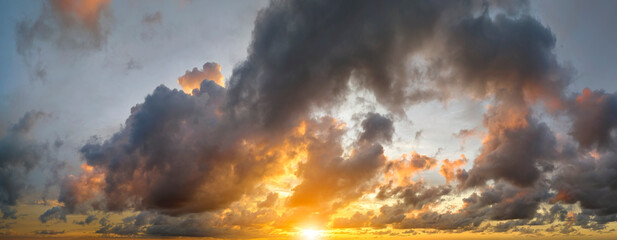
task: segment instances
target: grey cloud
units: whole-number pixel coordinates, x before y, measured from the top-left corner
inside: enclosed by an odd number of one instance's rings
[[[606,93],[602,90],[592,91],[586,88],[582,94],[571,99],[569,103],[568,112],[573,118],[572,128],[570,133],[577,141],[582,149],[592,149],[594,146],[602,150],[609,149],[615,151],[617,147],[615,144],[615,129],[617,129],[617,94]]]
[[[82,225],[88,225],[92,223],[97,220],[99,219],[94,215],[89,215],[82,221],[74,221],[75,224]]]
[[[26,186],[26,176],[45,156],[48,150],[47,144],[40,143],[29,137],[29,134],[37,122],[48,115],[42,112],[36,111],[32,111],[27,113],[15,124],[8,130],[5,136],[0,137],[0,210],[2,211],[4,219],[11,218],[16,218],[16,210],[12,209],[16,204]]]
[[[556,170],[552,178],[552,187],[559,192],[552,200],[555,202],[564,202],[569,204],[579,202],[581,208],[589,210],[596,215],[604,216],[613,214],[617,214],[617,205],[614,200],[617,196],[617,157],[617,153],[613,152],[609,152],[596,160],[589,156],[582,156],[573,161],[561,164]]]
[[[241,132],[225,132],[216,112],[225,93],[224,89],[211,81],[204,81],[199,91],[193,96],[161,86],[145,99],[145,103],[134,106],[131,116],[127,119],[125,128],[103,143],[92,142],[83,146],[81,152],[88,164],[105,172],[104,209],[118,211],[133,206],[139,209],[155,209],[172,214],[203,211],[221,208],[236,200],[271,168],[277,159],[264,159],[258,164],[254,161],[245,161],[253,157],[251,152],[244,151],[239,140],[233,137]],[[60,199],[70,208],[84,201],[75,198],[82,191],[69,184],[63,190]],[[135,172],[142,173],[135,176]]]
[[[375,95],[377,102],[396,114],[401,114],[406,106],[424,101],[460,96],[493,100],[484,118],[487,135],[471,170],[459,170],[456,175],[463,189],[477,187],[481,192],[464,199],[466,207],[459,212],[438,213],[429,210],[407,217],[408,212],[437,202],[453,190],[449,185],[427,187],[422,184],[401,187],[381,186],[378,199],[397,198],[402,204],[384,205],[376,215],[357,213],[350,218],[334,221],[339,226],[364,226],[404,228],[430,228],[442,230],[469,230],[488,220],[521,220],[499,226],[497,230],[512,229],[525,224],[548,222],[554,217],[563,218],[563,210],[555,209],[551,216],[537,214],[540,203],[550,200],[578,203],[600,222],[613,220],[607,216],[615,213],[615,157],[611,154],[602,155],[597,164],[583,159],[568,159],[559,151],[554,134],[532,109],[540,102],[550,111],[571,103],[563,94],[570,80],[569,71],[558,63],[553,52],[556,41],[550,29],[526,13],[527,3],[495,3],[501,11],[491,15],[487,10],[476,15],[478,7],[466,1],[389,1],[383,2],[357,1],[352,4],[342,1],[273,1],[257,18],[248,57],[235,68],[226,89],[211,81],[204,81],[206,70],[217,66],[210,62],[201,69],[193,69],[177,80],[184,87],[200,87],[192,95],[160,86],[140,104],[133,107],[124,127],[108,140],[87,142],[80,150],[86,163],[95,169],[90,174],[104,174],[104,186],[89,187],[99,192],[82,194],[85,190],[74,177],[65,179],[59,198],[70,212],[87,204],[96,209],[114,211],[129,209],[153,211],[160,215],[148,219],[150,226],[131,218],[119,225],[102,224],[101,233],[201,236],[221,236],[220,229],[208,228],[191,213],[216,211],[237,201],[277,167],[286,155],[276,149],[286,141],[307,143],[308,159],[300,164],[296,173],[302,182],[295,187],[287,203],[289,208],[319,210],[320,214],[330,214],[378,187],[377,178],[382,171],[408,167],[419,171],[434,167],[437,159],[415,153],[410,160],[386,163],[382,144],[391,142],[394,130],[391,118],[372,113],[361,124],[363,130],[350,155],[345,157],[341,139],[345,130],[338,127],[332,118],[310,119],[312,110],[328,108],[342,101],[352,86]],[[592,98],[607,99],[604,103],[587,108],[566,108],[574,122],[572,135],[584,150],[597,146],[609,152],[614,125],[614,97],[601,92],[592,92]],[[429,73],[409,74],[405,62],[415,53],[429,55]],[[275,197],[268,197],[262,204],[264,217],[257,221],[271,223],[267,207]],[[46,29],[43,22],[24,26],[24,39],[32,29]],[[601,124],[587,133],[583,127],[596,122],[588,116],[600,116]],[[306,134],[297,137],[294,132],[303,120],[307,125]],[[240,211],[231,217],[236,220],[256,214]],[[555,197],[548,193],[552,188],[561,191]],[[578,226],[587,226],[583,215]],[[553,179],[547,180],[547,172],[554,172]]]
[[[39,216],[39,220],[43,223],[47,223],[48,221],[55,220],[60,220],[64,222],[68,222],[66,217],[68,213],[64,207],[57,206],[50,209],[45,212],[41,215]]]
[[[531,186],[541,178],[541,173],[552,169],[552,161],[559,156],[556,147],[556,140],[552,132],[545,123],[539,122],[527,114],[526,110],[518,110],[514,107],[492,107],[484,118],[484,124],[488,129],[488,136],[483,140],[482,152],[474,161],[473,167],[468,173],[464,182],[465,187],[481,186],[489,179],[498,180],[503,179],[520,186]]]
[[[350,5],[343,1],[280,2],[274,1],[257,18],[248,58],[235,69],[229,83],[229,99],[226,112],[233,118],[253,122],[270,130],[292,127],[297,121],[304,118],[313,107],[326,107],[341,99],[348,90],[348,83],[351,76],[356,76],[355,84],[374,93],[378,102],[400,114],[403,105],[439,97],[438,93],[425,89],[415,89],[407,93],[412,84],[406,76],[403,62],[416,49],[420,49],[433,32],[446,11],[453,16],[467,15],[469,7],[462,2],[402,1],[389,1],[378,4],[370,1],[357,1]]]
[[[44,235],[53,235],[62,234],[66,232],[64,230],[60,231],[54,230],[35,230],[34,232],[35,234]]]
[[[143,15],[142,22],[148,24],[161,24],[162,22],[162,14],[160,11],[156,11],[156,12]]]
[[[392,120],[377,113],[371,113],[373,112],[367,114],[367,117],[361,123],[362,128],[364,130],[359,139],[360,142],[365,141],[370,142],[379,141],[385,143],[390,143],[395,130],[394,129]]]

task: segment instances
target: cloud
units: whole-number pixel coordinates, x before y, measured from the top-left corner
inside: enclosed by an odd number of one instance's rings
[[[455,179],[457,175],[461,175],[463,170],[461,167],[468,163],[468,159],[463,155],[461,155],[461,158],[453,161],[446,159],[442,161],[442,165],[440,167],[440,174],[445,177],[447,183]]]
[[[264,146],[263,149],[253,147],[238,137],[242,130],[236,129],[225,130],[225,122],[221,121],[218,110],[226,90],[212,81],[204,81],[200,89],[191,96],[177,90],[171,90],[163,86],[158,87],[143,103],[135,106],[123,129],[105,142],[91,142],[82,147],[81,152],[95,178],[103,178],[84,181],[95,184],[89,188],[80,188],[80,178],[67,179],[59,199],[72,209],[94,198],[99,194],[103,203],[101,207],[106,210],[119,211],[132,207],[141,210],[152,209],[171,214],[198,212],[222,208],[237,200],[270,171],[274,171],[276,164],[286,154],[280,151],[271,155],[267,154],[276,146]],[[84,191],[98,191],[98,193],[84,193]]]
[[[82,221],[74,221],[75,224],[82,225],[88,225],[92,223],[97,220],[99,218],[94,215],[89,215]]]
[[[40,163],[46,156],[48,149],[47,144],[40,143],[32,139],[29,135],[37,122],[50,115],[39,111],[32,111],[26,113],[21,119],[10,128],[4,136],[0,137],[0,209],[3,214],[3,219],[11,218],[15,220],[17,211],[11,208],[16,205],[18,200],[27,186],[26,175]]]
[[[363,138],[369,131],[381,131],[378,129],[366,128],[360,137],[361,144],[354,149],[348,160],[342,157],[344,150],[341,144],[341,138],[344,131],[334,119],[325,118],[321,124],[323,129],[314,129],[308,128],[310,137],[307,149],[307,161],[298,165],[296,176],[303,181],[293,189],[293,195],[289,198],[288,205],[292,207],[306,206],[325,210],[344,206],[351,200],[358,198],[373,187],[375,175],[386,164],[382,146],[368,141],[370,139]],[[380,129],[386,132],[371,132],[377,136],[387,134],[390,128]],[[371,118],[370,114],[364,122]]]
[[[394,129],[392,120],[381,115],[376,113],[368,113],[367,117],[360,123],[364,131],[360,137],[359,141],[373,142],[379,140],[385,143],[389,143],[392,142],[392,136],[394,133]]]
[[[34,232],[35,234],[44,235],[54,235],[61,234],[65,233],[64,229],[63,231],[51,230],[35,230]]]
[[[258,204],[258,207],[262,208],[266,208],[271,207],[275,205],[279,197],[279,194],[274,192],[269,194],[268,194],[266,199]]]
[[[616,150],[615,141],[615,129],[617,129],[617,95],[608,93],[601,90],[596,91],[592,91],[588,88],[585,88],[581,95],[577,95],[570,103],[568,111],[574,120],[570,134],[577,140],[581,148],[586,149],[590,149],[596,147],[602,150],[607,149]]]
[[[497,180],[503,179],[520,186],[531,186],[540,178],[541,172],[552,169],[551,161],[557,157],[556,140],[553,133],[546,124],[539,122],[530,116],[526,109],[509,108],[505,107],[492,107],[485,116],[484,125],[489,130],[483,141],[481,154],[475,159],[473,166],[464,182],[465,187],[482,186],[488,179]]]
[[[219,64],[212,62],[208,62],[203,65],[202,71],[195,67],[191,72],[187,70],[185,74],[178,78],[178,82],[182,88],[186,93],[192,93],[193,89],[198,89],[202,81],[207,80],[211,80],[220,86],[224,86],[224,78],[221,72],[221,67]]]
[[[386,175],[386,179],[396,180],[399,185],[403,185],[409,183],[415,172],[428,170],[436,166],[437,162],[435,158],[420,154],[415,151],[411,152],[411,158],[407,160],[407,156],[408,155],[404,154],[401,159],[396,159],[387,162],[387,165],[385,169]]]
[[[159,26],[162,22],[162,15],[160,11],[156,11],[156,12],[148,14],[145,14],[142,19],[142,22],[146,24],[159,24]]]
[[[527,14],[527,3],[496,4],[497,11],[460,1],[422,1],[384,2],[358,1],[351,5],[343,1],[273,1],[257,18],[246,60],[237,65],[225,89],[220,66],[211,62],[187,72],[177,80],[183,91],[160,86],[133,108],[123,127],[108,139],[93,138],[79,149],[84,162],[81,175],[66,177],[62,182],[59,200],[64,206],[50,209],[39,218],[44,222],[54,219],[66,220],[66,214],[98,210],[106,212],[137,211],[141,213],[114,224],[102,217],[99,234],[220,237],[243,236],[246,229],[292,229],[308,222],[321,226],[331,223],[333,228],[388,227],[399,230],[421,228],[449,231],[516,231],[528,234],[535,232],[526,226],[545,225],[557,220],[565,225],[560,231],[571,232],[574,228],[603,229],[604,224],[615,220],[615,152],[612,148],[615,124],[614,98],[612,94],[587,90],[573,100],[564,93],[571,79],[568,70],[559,64],[553,52],[556,40],[550,29]],[[471,169],[462,169],[469,159],[441,160],[414,151],[397,159],[387,159],[383,144],[391,144],[395,133],[394,118],[405,114],[405,108],[413,104],[434,100],[450,101],[455,98],[477,99],[489,102],[482,125],[487,130]],[[338,105],[352,89],[370,93],[390,114],[365,113],[357,139],[350,139],[346,124],[329,115],[317,117],[315,113]],[[544,110],[552,117],[566,116],[573,121],[571,139],[559,138],[540,116]],[[439,166],[447,184],[433,185],[413,177]],[[375,201],[374,210],[356,211],[350,217],[337,215],[359,201]],[[553,205],[549,211],[543,211],[542,204],[580,203],[583,212],[577,215]],[[445,207],[444,200],[453,196],[463,196],[459,208]],[[426,59],[424,68],[407,64],[412,56]],[[490,228],[483,222],[505,221]],[[468,137],[473,132],[461,131],[458,136]],[[599,118],[597,126],[586,131],[585,126],[595,124]],[[28,128],[26,122],[14,129]],[[458,186],[449,184],[456,179]]]
[[[104,20],[111,18],[110,0],[88,0],[84,1],[72,0],[53,0],[44,5],[38,18],[34,21],[27,19],[18,22],[16,28],[16,41],[18,54],[27,55],[39,41],[49,41],[55,44],[62,49],[92,49],[99,50],[106,43],[109,32],[109,28]]]
[[[68,221],[67,220],[67,212],[64,208],[60,206],[56,206],[48,210],[41,215],[39,217],[39,221],[40,219],[41,223],[46,223],[51,220],[60,220],[64,222]]]
[[[552,198],[552,202],[562,202],[570,204],[579,202],[582,209],[588,209],[590,214],[602,216],[613,215],[617,214],[617,205],[613,200],[617,195],[615,178],[617,171],[617,152],[609,152],[595,159],[593,156],[582,156],[572,161],[559,166],[552,177],[552,187],[557,190],[556,196]]]

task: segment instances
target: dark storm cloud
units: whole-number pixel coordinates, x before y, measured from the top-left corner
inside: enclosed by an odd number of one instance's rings
[[[501,91],[508,91],[514,93],[524,93],[529,100],[543,99],[548,100],[559,100],[562,96],[562,91],[569,82],[567,71],[560,66],[553,51],[555,44],[555,38],[550,30],[532,17],[524,14],[517,17],[509,17],[500,13],[494,17],[490,17],[486,9],[483,14],[475,18],[465,19],[451,28],[447,42],[450,47],[446,48],[445,59],[456,72],[453,78],[458,79],[464,88],[473,94],[480,96],[492,95]]]
[[[80,179],[68,179],[61,192],[60,201],[73,211],[81,203],[103,196],[103,209],[119,211],[132,207],[139,209],[153,209],[172,214],[207,211],[224,207],[240,198],[243,193],[268,173],[280,156],[263,154],[259,150],[243,144],[238,137],[243,132],[228,129],[221,123],[217,112],[226,90],[212,81],[204,81],[201,86],[201,90],[195,91],[193,96],[161,86],[145,99],[144,103],[135,106],[123,129],[105,142],[92,142],[83,146],[81,151],[88,165],[94,167],[92,174],[104,173],[104,185],[94,185],[88,188],[75,183]],[[96,193],[88,191],[98,188],[102,192]],[[81,178],[94,179],[86,174]]]
[[[271,130],[293,126],[296,121],[305,117],[312,107],[328,106],[341,99],[348,90],[348,84],[351,76],[355,77],[355,84],[374,93],[378,102],[399,113],[405,104],[437,98],[440,94],[428,89],[411,89],[414,81],[407,78],[404,62],[413,51],[421,48],[437,27],[445,14],[452,18],[468,14],[469,7],[463,2],[407,1],[388,1],[384,2],[356,1],[352,4],[342,1],[273,1],[257,18],[248,57],[234,70],[229,82],[230,86],[227,111],[234,119],[249,119],[259,125]]]
[[[40,143],[32,139],[29,135],[34,126],[40,119],[48,116],[48,114],[37,111],[32,111],[27,113],[15,124],[7,131],[6,135],[0,138],[0,210],[2,211],[4,219],[11,218],[16,218],[16,211],[10,207],[17,205],[17,200],[21,197],[22,193],[27,186],[26,179],[26,175],[34,168],[38,165],[45,156],[48,149],[47,144]]]

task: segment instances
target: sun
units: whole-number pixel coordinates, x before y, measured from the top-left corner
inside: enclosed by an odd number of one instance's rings
[[[319,239],[320,234],[321,235],[319,230],[309,229],[303,229],[302,231],[301,229],[302,236],[304,240],[315,240]]]

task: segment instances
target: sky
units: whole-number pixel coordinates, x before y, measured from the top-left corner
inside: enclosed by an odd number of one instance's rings
[[[34,1],[0,1],[0,239],[197,238],[209,239],[475,239],[617,239],[617,67],[616,1],[196,1],[32,0]]]

